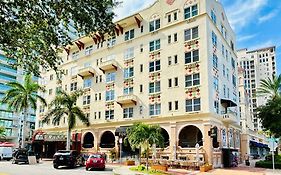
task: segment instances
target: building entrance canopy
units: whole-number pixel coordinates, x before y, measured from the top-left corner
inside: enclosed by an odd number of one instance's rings
[[[36,141],[45,141],[49,142],[62,141],[66,141],[66,139],[67,139],[65,134],[63,133],[46,133],[42,131],[40,131],[36,132],[33,136],[33,139],[31,140]]]
[[[254,141],[250,141],[249,144],[249,146],[257,147],[262,148],[268,148],[268,145],[267,144],[259,143]]]

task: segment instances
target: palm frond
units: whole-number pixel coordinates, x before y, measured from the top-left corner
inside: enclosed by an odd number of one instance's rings
[[[85,116],[84,112],[77,106],[76,106],[74,107],[73,108],[73,113],[77,118],[78,116],[79,120],[81,120],[83,124],[87,125],[88,127],[90,124],[89,119]]]

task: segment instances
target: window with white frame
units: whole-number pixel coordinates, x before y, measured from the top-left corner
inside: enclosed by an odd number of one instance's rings
[[[116,56],[115,54],[111,54],[110,56],[109,54],[106,58],[106,61],[113,60],[115,60]]]
[[[225,48],[223,44],[222,45],[222,52],[223,58],[225,55]]]
[[[133,87],[125,87],[123,90],[124,95],[134,94],[133,93]]]
[[[197,74],[187,75],[185,77],[185,87],[188,87],[200,85],[200,75],[199,73],[195,73]]]
[[[83,105],[91,104],[90,103],[91,96],[89,95],[85,95],[87,96],[83,96]]]
[[[115,81],[116,75],[116,73],[114,72],[110,72],[106,74],[106,83],[112,82]]]
[[[75,67],[71,67],[70,72],[71,77],[72,76],[77,75],[78,72],[77,67],[76,65]]]
[[[149,32],[152,32],[159,29],[160,27],[160,19],[156,19],[156,20],[149,22]]]
[[[106,92],[106,101],[111,101],[115,99],[115,91],[113,90],[109,90],[107,91]]]
[[[160,60],[156,60],[149,63],[149,72],[159,71],[161,69]]]
[[[156,103],[154,104],[150,104],[149,107],[149,115],[151,116],[156,115],[160,115],[161,113],[161,104]]]
[[[214,81],[213,79],[214,83],[213,81],[214,88],[217,92],[219,89],[219,81],[217,77],[214,77]]]
[[[199,61],[199,50],[193,50],[195,51],[187,52],[185,54],[185,64],[186,64]]]
[[[72,53],[72,58],[73,60],[78,59],[79,55],[79,51],[76,51]]]
[[[126,79],[130,78],[134,76],[134,67],[128,67],[130,68],[125,68],[124,71],[124,78]]]
[[[77,82],[74,82],[70,84],[70,91],[74,91],[77,90]]]
[[[149,83],[149,93],[155,93],[160,92],[161,88],[160,85],[160,81],[155,81],[157,82],[153,82]]]
[[[217,47],[217,36],[212,30],[212,44]]]
[[[213,54],[213,66],[214,68],[218,68],[218,58],[216,54]]]
[[[129,108],[124,108],[123,111],[123,118],[132,118],[133,116],[133,108],[131,107]]]
[[[126,49],[124,53],[124,60],[126,60],[130,59],[134,57],[134,47],[133,47]]]
[[[198,29],[198,25],[197,27],[189,28],[191,29],[186,29],[184,32],[184,37],[185,41],[189,41],[189,40],[198,38],[199,36]]]
[[[185,19],[189,19],[190,18],[198,15],[198,5],[196,4],[185,8],[184,11],[184,17]]]
[[[116,43],[116,36],[112,36],[114,37],[109,38],[107,42],[107,47],[113,47]]]
[[[88,88],[91,87],[92,83],[92,78],[88,77],[90,78],[85,78],[83,81],[83,86],[84,88]]]
[[[93,51],[93,45],[86,47],[85,50],[85,54],[86,56],[91,54]]]
[[[161,49],[160,48],[160,39],[156,39],[158,40],[151,41],[149,44],[149,51],[151,52],[157,50]]]
[[[214,113],[215,111],[218,115],[219,113],[219,103],[216,99],[216,101],[214,101]]]
[[[211,10],[211,18],[215,25],[217,24],[217,18],[215,13],[214,10]]]
[[[126,32],[125,33],[125,41],[130,40],[134,38],[134,29],[130,30]]]
[[[105,118],[106,120],[111,119],[111,120],[114,119],[114,110],[106,110],[105,113]]]
[[[196,98],[192,99],[187,99],[186,102],[186,112],[200,111],[201,109],[201,99],[199,98]]]

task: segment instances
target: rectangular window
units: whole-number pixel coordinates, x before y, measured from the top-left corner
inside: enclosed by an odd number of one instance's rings
[[[99,81],[102,82],[102,75],[99,76]]]
[[[160,60],[156,60],[154,61],[149,63],[149,72],[159,71],[161,69]]]
[[[127,87],[123,89],[123,94],[126,95],[133,94],[133,87]]]
[[[173,17],[174,15],[174,20],[175,22],[178,18],[177,12],[174,12]]]
[[[212,44],[217,47],[217,36],[212,30]]]
[[[236,87],[236,76],[234,75],[232,75],[232,82],[234,87]]]
[[[125,68],[124,71],[124,78],[126,79],[130,78],[134,76],[134,67],[128,67],[130,68]]]
[[[161,104],[153,104],[149,105],[149,115],[151,116],[156,115],[160,115],[161,113]]]
[[[175,101],[175,110],[178,110],[178,101]]]
[[[224,77],[226,73],[225,72],[225,65],[223,63],[223,75]]]
[[[144,52],[143,51],[143,44],[141,44],[140,47],[140,53]]]
[[[113,90],[108,90],[110,91],[106,91],[106,101],[109,101],[114,100],[115,96],[114,98],[115,95],[115,91]]]
[[[170,55],[168,58],[168,65],[171,65],[172,63],[172,57]]]
[[[139,32],[143,33],[143,30],[144,28],[142,24],[140,28],[141,31]]]
[[[174,55],[174,64],[177,64],[178,63],[178,59],[177,55]]]
[[[90,103],[91,96],[89,95],[85,96],[83,96],[83,105],[91,104]]]
[[[174,42],[177,42],[177,33],[175,33],[174,36]]]
[[[70,91],[74,91],[77,90],[77,82],[73,82],[75,83],[71,83],[70,86]]]
[[[193,99],[187,99],[186,102],[186,112],[199,111],[201,110],[201,100],[200,98],[197,98]]]
[[[177,87],[178,85],[178,77],[175,77],[174,80],[174,86]]]
[[[115,81],[116,76],[116,72],[109,72],[111,73],[107,73],[106,76],[106,83],[113,82]]]
[[[70,72],[71,77],[72,76],[77,75],[78,72],[77,67],[76,65],[75,67],[71,67]]]
[[[231,60],[232,68],[235,69],[236,65],[235,61],[232,56]]]
[[[143,72],[143,64],[141,64],[140,67],[140,72]]]
[[[83,83],[83,87],[86,88],[91,87],[92,83],[92,78],[85,78]]]
[[[168,107],[169,111],[172,111],[172,102],[168,102]]]
[[[125,41],[130,40],[134,38],[134,29],[130,30],[126,32],[125,33]]]
[[[185,64],[186,64],[199,61],[199,50],[193,50],[195,51],[187,52],[185,54]]]
[[[169,14],[168,17],[168,23],[172,22],[171,21],[171,14]]]
[[[144,92],[143,91],[143,85],[140,85],[140,93]]]
[[[126,49],[124,53],[124,60],[126,60],[130,59],[134,57],[134,47],[133,47]]]
[[[215,13],[212,9],[211,11],[211,18],[215,25],[216,25],[217,21],[217,18]]]
[[[149,83],[149,93],[155,93],[160,92],[161,88],[160,87],[160,81],[155,81],[157,82],[153,82]]]
[[[86,56],[91,54],[93,50],[93,45],[86,47],[85,50],[85,54]]]
[[[198,5],[197,4],[192,6],[191,6],[184,9],[184,18],[187,19],[188,19],[197,15],[198,15]]]
[[[99,93],[99,100],[101,100],[101,93]]]
[[[214,83],[213,81],[214,87],[214,88],[217,92],[219,89],[219,81],[217,77],[214,77]]]
[[[185,87],[189,87],[193,86],[200,85],[200,74],[198,73],[191,75],[186,75],[185,78]]]
[[[114,119],[114,110],[106,110],[105,113],[105,119],[108,119],[106,120],[110,119]]]
[[[52,95],[52,91],[54,90],[50,89],[49,90],[49,95]]]
[[[152,32],[159,29],[160,27],[160,19],[156,19],[158,20],[151,21],[149,24],[149,32]]]
[[[213,67],[218,68],[218,58],[214,53],[213,56]]]
[[[116,36],[112,36],[114,37],[109,38],[107,43],[107,47],[113,47],[116,43]]]
[[[198,26],[190,29],[186,29],[184,32],[184,37],[185,41],[189,41],[189,40],[198,38],[199,36],[198,30]]]
[[[225,55],[225,48],[223,44],[222,45],[222,52],[223,58]]]
[[[151,41],[149,44],[149,51],[151,52],[157,50],[161,49],[160,48],[160,39],[156,39],[158,40]]]
[[[78,59],[79,55],[79,51],[76,51],[72,53],[72,58],[73,60]]]
[[[169,88],[172,87],[172,79],[168,79],[168,86]]]
[[[124,108],[123,111],[123,118],[132,118],[133,116],[133,108]]]
[[[171,42],[171,35],[168,35],[168,44],[172,43]]]

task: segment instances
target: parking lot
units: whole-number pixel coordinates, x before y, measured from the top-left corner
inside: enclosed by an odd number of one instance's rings
[[[80,175],[84,174],[99,175],[99,174],[104,175],[113,175],[113,171],[112,173],[113,167],[111,166],[106,166],[106,167],[105,171],[94,170],[92,171],[87,171],[86,172],[85,167],[78,167],[74,169],[65,168],[63,167],[58,169],[54,169],[52,163],[52,161],[40,161],[40,163],[35,165],[30,165],[22,164],[20,165],[14,164],[13,165],[11,161],[0,161],[0,175],[30,175],[34,174],[47,175]]]

